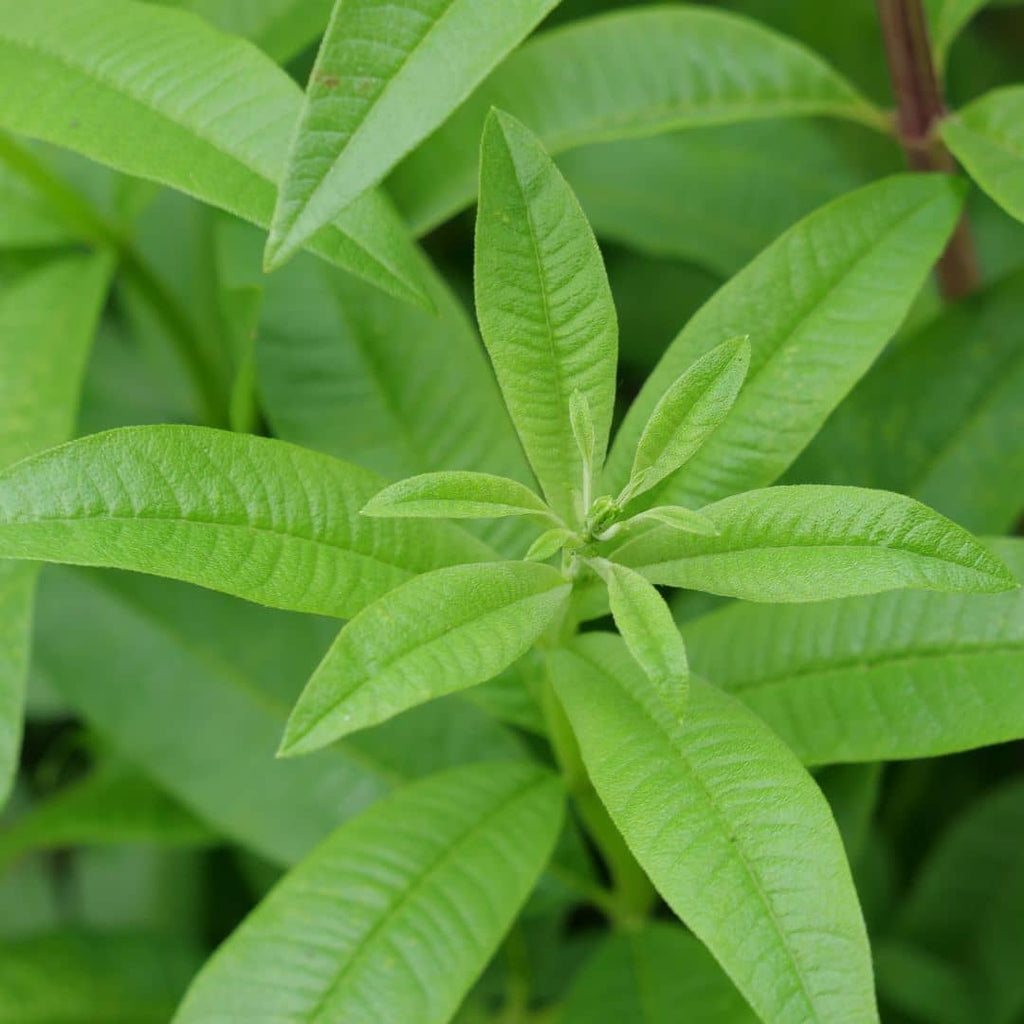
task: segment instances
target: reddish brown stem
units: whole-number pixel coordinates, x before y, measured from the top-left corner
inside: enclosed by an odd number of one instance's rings
[[[921,0],[876,0],[894,94],[897,104],[898,134],[911,170],[952,172],[957,168],[955,162],[936,132],[936,125],[946,112],[929,42],[927,24]],[[948,300],[956,300],[977,289],[981,281],[977,257],[967,220],[963,216],[936,267],[936,273],[942,295]]]

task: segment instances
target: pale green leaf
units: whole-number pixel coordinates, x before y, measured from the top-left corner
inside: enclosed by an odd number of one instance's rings
[[[727,12],[681,5],[618,12],[577,22],[547,33],[526,44],[493,73],[454,116],[398,167],[388,184],[401,209],[418,233],[429,229],[470,203],[475,191],[476,146],[489,108],[499,106],[529,125],[551,154],[592,142],[642,136],[675,129],[766,118],[824,115],[848,118],[885,130],[885,117],[822,60],[802,46],[753,21]]]
[[[464,471],[442,471],[408,478],[386,488],[374,496],[361,511],[363,515],[379,518],[414,517],[467,519],[530,515],[551,516],[547,506],[534,492],[522,484],[504,477],[484,473]]]
[[[480,327],[508,407],[535,472],[552,507],[567,521],[580,515],[572,490],[581,488],[583,466],[573,433],[569,407],[573,391],[579,391],[589,406],[595,433],[594,464],[603,463],[614,405],[617,352],[617,319],[600,251],[574,195],[536,139],[517,120],[495,110],[486,122],[481,149],[481,195],[476,228],[475,276],[476,304]]]
[[[268,266],[279,265],[316,232],[382,179],[392,167],[455,111],[495,65],[529,33],[558,0],[503,0],[500,13],[474,0],[400,0],[386,4],[376,0],[337,0],[311,75],[281,185],[266,252]]]
[[[587,398],[580,390],[574,390],[570,396],[569,405],[570,423],[584,469],[585,473],[592,474],[595,468],[594,459],[596,448],[596,439],[594,423]]]
[[[592,633],[552,657],[552,679],[575,730],[592,781],[632,851],[670,906],[709,948],[762,1019],[781,1024],[811,1021],[877,1021],[868,941],[840,837],[824,797],[782,742],[739,702],[694,677],[686,718],[680,723],[617,639]]]
[[[931,757],[1024,738],[1024,695],[1017,683],[1024,672],[1024,590],[998,595],[947,595],[907,592],[797,606],[730,606],[683,628],[695,671],[738,696],[770,724],[805,763],[813,764]],[[1024,576],[1024,540],[991,541],[990,546],[1019,575]]]
[[[571,530],[559,527],[546,531],[533,542],[523,557],[527,560],[534,561],[545,561],[553,556],[567,544],[574,540],[577,535]]]
[[[993,90],[955,113],[941,123],[940,132],[943,139],[974,180],[1008,213],[1019,221],[1024,221],[1024,85],[1013,85]]]
[[[616,625],[630,652],[676,715],[681,717],[685,710],[688,689],[689,671],[685,646],[670,611],[658,591],[637,572],[611,562],[602,562],[595,566],[607,585],[611,611]]]
[[[892,177],[859,190],[819,210],[793,227],[713,296],[672,343],[631,408],[619,432],[609,460],[609,479],[616,488],[626,482],[637,439],[659,398],[681,372],[726,338],[749,333],[753,352],[747,381],[730,415],[704,448],[654,494],[658,503],[700,505],[739,491],[771,483],[787,468],[896,331],[955,225],[962,202],[962,188],[947,176],[920,175]]]
[[[816,601],[907,588],[992,593],[1014,589],[1018,584],[1012,574],[995,555],[963,529],[913,499],[888,492],[859,488],[808,485],[770,488],[746,492],[705,507],[702,511],[720,531],[715,537],[704,537],[658,527],[625,543],[615,554],[615,559],[642,572],[652,582],[757,601],[778,602]]]
[[[347,623],[315,672],[290,717],[281,752],[290,755],[310,752],[340,737],[385,720],[407,708],[492,678],[519,658],[546,629],[569,594],[570,585],[551,567],[528,562],[502,562],[452,567],[416,577],[373,604]]]
[[[0,469],[35,451],[63,441],[72,431],[88,352],[109,283],[112,262],[106,256],[68,255],[55,257],[23,273],[0,289]],[[31,565],[0,561],[0,807],[6,800],[18,765],[29,653],[32,605],[37,570]]]
[[[654,408],[638,440],[627,491],[633,497],[654,487],[695,455],[726,418],[740,391],[749,366],[751,350],[748,337],[739,337],[723,343],[701,357],[669,386]]]
[[[36,660],[44,678],[120,755],[138,765],[164,789],[219,832],[278,865],[294,863],[339,824],[407,780],[467,761],[520,757],[521,749],[506,730],[456,698],[440,700],[307,758],[282,760],[273,757],[293,700],[336,632],[336,623],[304,615],[287,615],[176,583],[139,576],[49,568],[40,587]]]
[[[656,506],[638,514],[628,521],[628,524],[650,521],[664,525],[676,530],[710,536],[718,535],[719,531],[714,522],[701,512],[680,506]]]
[[[118,429],[72,442],[18,463],[0,475],[0,556],[120,568],[172,577],[276,607],[344,617],[351,615],[412,575],[455,562],[491,557],[485,545],[445,524],[370,519],[358,513],[384,482],[373,473],[279,441],[197,427],[158,426]]]
[[[191,13],[129,0],[42,0],[28,5],[16,0],[0,0],[0,127],[63,146],[123,172],[171,186],[264,227],[269,225],[291,131],[301,109],[301,92],[289,76],[250,43],[224,35]],[[309,243],[314,252],[408,301],[427,303],[419,279],[416,252],[401,221],[384,195],[371,194],[349,208]]]
[[[403,789],[337,830],[271,892],[202,969],[175,1018],[176,1024],[210,1024],[239,1020],[447,1022],[469,988],[487,963],[539,875],[554,846],[562,818],[562,789],[553,775],[524,763],[476,765],[437,775]],[[295,963],[302,962],[301,982],[296,984]]]
[[[980,10],[987,4],[989,0],[923,0],[928,23],[932,54],[940,76],[945,67],[950,48],[962,30],[974,16]]]

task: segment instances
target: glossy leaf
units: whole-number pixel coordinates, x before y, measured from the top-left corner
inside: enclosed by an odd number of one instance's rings
[[[594,462],[597,445],[594,422],[586,396],[580,390],[574,390],[570,396],[569,405],[570,424],[585,473],[592,474],[594,470]],[[585,500],[584,505],[589,505]]]
[[[10,285],[0,288],[0,469],[34,451],[62,441],[71,433],[78,405],[79,390],[95,328],[108,285],[111,265],[106,256],[71,255],[54,258],[16,277]],[[29,653],[32,605],[37,571],[32,565],[0,561],[0,807],[5,803],[18,765]]]
[[[570,403],[573,392],[578,390],[589,406],[595,433],[595,463],[603,462],[614,404],[617,351],[616,315],[600,251],[574,195],[536,139],[515,119],[496,111],[488,118],[481,147],[481,193],[476,232],[475,290],[478,321],[502,391],[527,455],[550,504],[565,519],[579,515],[572,492],[582,479],[583,468],[571,425]]]
[[[1024,737],[1024,698],[1015,682],[1024,670],[1024,590],[998,595],[945,595],[907,592],[800,606],[732,606],[688,624],[684,631],[695,670],[740,698],[773,727],[805,763],[816,764],[932,757]],[[989,546],[1020,576],[1024,576],[1024,540],[992,540]]]
[[[697,679],[692,679],[688,713],[681,724],[616,639],[593,633],[552,657],[552,680],[574,727],[591,780],[631,849],[667,902],[711,951],[762,1019],[782,1024],[812,1020],[877,1021],[868,942],[839,834],[823,796],[783,743],[736,700]]]
[[[1012,572],[992,553],[960,527],[912,499],[887,492],[856,488],[807,485],[761,489],[729,497],[701,510],[720,531],[715,537],[690,536],[661,526],[626,543],[615,554],[615,560],[639,570],[653,582],[757,601],[798,602],[868,594],[905,587],[993,594],[1018,586]]]
[[[534,28],[558,0],[505,0],[499,14],[470,0],[435,0],[381,4],[378,0],[338,0],[318,52],[281,185],[267,248],[267,261],[271,266],[280,264],[311,236],[385,176],[392,167],[450,115],[494,66]]]
[[[71,6],[61,0],[42,0],[27,6],[15,0],[0,2],[0,126],[74,150],[118,170],[176,188],[265,228],[270,222],[278,182],[283,174],[289,135],[301,108],[301,93],[289,76],[251,44],[223,35],[190,13],[127,0],[80,0]],[[417,269],[417,255],[400,220],[384,196],[374,193],[347,210],[309,243],[314,252],[408,301],[425,303]],[[254,132],[252,110],[259,107],[259,130]]]
[[[291,755],[309,752],[347,734],[388,719],[402,710],[490,679],[516,661],[546,629],[569,594],[570,586],[552,567],[526,562],[500,562],[491,564],[456,566],[420,576],[401,586],[368,607],[345,626],[312,677],[290,717],[280,752]]]
[[[488,78],[454,117],[399,166],[388,187],[416,232],[426,231],[470,203],[474,195],[476,148],[487,113],[493,105],[505,109],[528,125],[552,154],[591,142],[615,140],[683,128],[766,118],[824,115],[848,118],[882,128],[882,115],[821,59],[796,43],[751,20],[727,12],[679,5],[617,12],[579,22],[546,33],[522,47]]]
[[[337,830],[271,892],[202,969],[174,1020],[179,1024],[230,1018],[245,1019],[330,1020],[447,1021],[500,942],[551,853],[560,826],[562,797],[559,782],[547,772],[523,763],[472,766],[437,775],[400,791]],[[296,983],[295,962],[303,963],[300,983]]]
[[[374,496],[361,511],[363,515],[379,518],[421,517],[432,518],[443,517],[460,519],[491,518],[528,515],[551,516],[546,506],[533,491],[516,481],[490,474],[464,471],[447,471],[411,477],[389,486]]]
[[[180,579],[275,607],[344,617],[350,615],[416,573],[475,557],[489,558],[487,547],[443,524],[373,520],[358,513],[383,482],[371,472],[278,441],[196,427],[160,426],[120,429],[84,438],[24,461],[0,475],[0,556],[122,568]]]
[[[283,760],[273,758],[293,700],[336,631],[336,622],[274,612],[216,594],[146,577],[49,568],[40,589],[36,660],[44,678],[117,753],[139,766],[164,789],[219,832],[277,865],[293,864],[338,825],[407,780],[467,761],[520,756],[521,750],[509,733],[478,711],[451,698],[434,703],[308,758]]]
[[[1024,84],[997,89],[977,99],[941,123],[940,134],[953,153],[979,185],[1012,216],[1024,222]]]
[[[654,494],[658,503],[698,506],[735,492],[772,483],[792,462],[891,337],[906,314],[957,220],[963,193],[957,183],[943,176],[915,175],[890,178],[857,191],[820,209],[793,227],[722,288],[698,312],[671,345],[632,406],[618,434],[609,461],[608,479],[613,487],[625,484],[637,439],[661,395],[683,370],[726,338],[749,333],[753,353],[747,381],[728,419],[698,454]]]
[[[629,491],[633,497],[654,487],[690,459],[703,445],[726,418],[742,386],[750,361],[750,341],[744,337],[726,342],[704,355],[678,377],[658,401],[639,438],[630,476]]]

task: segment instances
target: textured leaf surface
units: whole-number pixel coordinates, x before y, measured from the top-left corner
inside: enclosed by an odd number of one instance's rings
[[[274,757],[292,702],[336,631],[336,623],[308,616],[286,615],[179,584],[137,576],[49,568],[40,590],[36,658],[45,679],[120,755],[138,765],[162,787],[218,831],[276,864],[293,864],[339,824],[407,780],[465,761],[519,757],[520,749],[507,732],[479,712],[452,699],[439,701],[308,758],[281,760]]]
[[[661,526],[628,542],[614,554],[617,561],[638,569],[653,582],[757,601],[801,602],[867,594],[902,588],[994,593],[1017,587],[1015,577],[995,555],[960,527],[912,499],[887,492],[856,488],[807,485],[761,489],[729,497],[701,510],[720,530],[716,536],[687,535]]]
[[[42,0],[27,6],[17,0],[2,0],[0,16],[0,126],[69,148],[121,171],[168,185],[265,227],[269,224],[293,126],[301,108],[301,93],[290,77],[251,44],[225,36],[188,12],[125,0]],[[416,253],[400,220],[384,196],[373,194],[353,206],[310,242],[317,254],[410,301],[425,302],[417,274]],[[253,110],[260,111],[254,127]]]
[[[509,111],[536,132],[549,152],[557,153],[586,143],[641,136],[674,129],[774,117],[832,115],[880,125],[880,114],[843,79],[809,50],[752,21],[729,13],[679,5],[613,13],[549,32],[522,47],[492,74],[452,119],[400,165],[388,184],[402,211],[417,231],[425,231],[469,204],[474,194],[477,143],[489,108],[496,106]]]
[[[550,503],[565,519],[579,515],[572,491],[581,487],[583,467],[571,424],[570,401],[576,390],[587,400],[595,430],[595,464],[603,462],[614,404],[617,355],[617,319],[600,251],[574,195],[536,139],[515,119],[496,111],[487,121],[481,148],[481,195],[476,228],[475,283],[478,321],[506,402],[529,459]]]
[[[957,158],[982,188],[1012,216],[1024,222],[1024,84],[994,90],[962,109],[942,123],[940,130],[943,139]]]
[[[613,934],[606,939],[578,973],[567,996],[560,1022],[564,1024],[590,1024],[602,1020],[614,1021],[618,1024],[672,1024],[685,1012],[687,1024],[754,1024],[758,1020],[713,958],[696,939],[677,926],[653,921],[639,932]]]
[[[364,515],[380,518],[413,517],[483,518],[528,515],[549,515],[546,505],[533,491],[516,481],[486,473],[462,471],[448,471],[412,477],[387,487],[372,498],[362,510]]]
[[[291,716],[281,749],[286,755],[312,751],[344,735],[388,719],[406,708],[490,679],[516,661],[546,629],[571,590],[561,574],[547,566],[528,562],[501,562],[488,564],[456,566],[420,576],[395,589],[347,623],[315,672]]]
[[[454,111],[493,67],[534,28],[558,0],[504,0],[498,17],[492,8],[471,0],[400,0],[391,4],[372,0],[338,0],[317,57],[280,189],[267,250],[269,260],[280,263],[314,233],[385,176],[391,168]]]
[[[944,595],[906,592],[799,606],[733,606],[691,623],[684,630],[695,671],[738,696],[771,725],[805,763],[855,762],[936,756],[1024,737],[1024,696],[1018,683],[1024,672],[1024,590],[1000,595]],[[991,541],[990,546],[1019,575],[1024,577],[1024,540]]]
[[[715,523],[701,512],[680,506],[656,506],[639,513],[631,522],[640,522],[651,521],[668,526],[677,530],[705,535],[715,535],[719,532]]]
[[[403,789],[336,831],[276,887],[212,958],[193,984],[175,1020],[180,1024],[256,1019],[300,1021],[361,1020],[440,1022],[448,1020],[502,938],[550,856],[561,821],[562,792],[556,778],[531,765],[517,763],[473,766],[438,775]]]
[[[33,452],[64,440],[71,433],[77,409],[80,383],[110,275],[110,260],[100,256],[68,256],[53,259],[21,275],[0,290],[0,469]],[[30,639],[31,614],[37,569],[30,565],[0,561],[0,807],[5,803],[18,763]]]
[[[656,492],[657,502],[697,506],[739,491],[771,483],[788,467],[898,328],[954,226],[963,199],[959,184],[944,176],[918,175],[892,177],[857,191],[813,213],[792,228],[723,287],[699,311],[670,346],[630,410],[618,434],[608,465],[612,487],[625,483],[635,445],[647,418],[667,387],[699,357],[729,337],[749,334],[753,353],[747,380],[730,416],[704,448]]]
[[[616,638],[592,633],[553,657],[552,676],[559,696],[567,710],[593,783],[631,849],[667,902],[713,953],[762,1019],[782,1024],[823,1020],[877,1021],[869,948],[841,839],[824,797],[781,741],[738,702],[697,679],[692,679],[688,715],[680,724]]]
[[[358,513],[383,482],[371,472],[278,441],[196,427],[159,426],[119,429],[79,440],[33,457],[0,474],[0,552],[2,556],[121,568],[177,578],[275,607],[347,617],[414,574],[470,558],[489,558],[487,547],[443,524],[373,520]]]

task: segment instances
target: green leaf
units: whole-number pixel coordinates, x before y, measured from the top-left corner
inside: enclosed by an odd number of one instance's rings
[[[701,510],[719,528],[718,536],[704,537],[659,527],[629,541],[615,553],[615,559],[642,572],[652,582],[757,601],[778,602],[816,601],[907,588],[992,593],[1014,589],[1018,585],[1012,573],[991,552],[960,527],[912,499],[892,493],[859,488],[804,485],[761,489],[739,494]]]
[[[979,185],[1005,210],[1018,220],[1024,221],[1024,85],[1014,85],[993,90],[950,116],[940,124],[940,134],[953,153]]]
[[[317,56],[280,188],[265,256],[268,267],[278,266],[311,236],[382,179],[397,162],[442,123],[464,101],[489,71],[534,28],[559,0],[504,0],[500,18],[471,0],[406,0],[384,4],[376,0],[338,0]]]
[[[887,131],[884,116],[821,59],[802,46],[753,21],[731,13],[683,5],[617,12],[585,20],[546,33],[522,47],[494,72],[455,115],[397,168],[388,185],[403,212],[418,233],[430,229],[471,202],[475,189],[475,161],[478,139],[489,109],[497,105],[528,124],[551,154],[588,143],[648,135],[663,131],[756,119],[821,115],[844,117]]]
[[[336,831],[277,886],[216,953],[196,979],[174,1020],[179,1024],[220,1019],[359,1020],[447,1022],[507,931],[552,851],[562,818],[562,788],[551,774],[524,763],[473,766],[437,775],[400,791]],[[302,984],[295,984],[294,963],[303,962]],[[394,851],[385,864],[378,858],[381,850]]]
[[[879,943],[874,951],[879,993],[885,1005],[890,1006],[914,1020],[928,1021],[932,1024],[975,1024],[980,1020],[993,1020],[982,1012],[965,977],[955,966],[917,947],[889,938]]]
[[[787,468],[896,331],[954,227],[963,200],[960,184],[944,176],[918,174],[889,178],[859,190],[819,210],[794,226],[714,295],[673,342],[633,404],[619,432],[609,460],[608,480],[616,487],[626,482],[637,439],[660,397],[681,372],[725,338],[749,333],[752,351],[749,377],[730,415],[702,450],[655,494],[658,503],[698,506],[739,491],[770,484]]]
[[[944,71],[950,47],[962,30],[978,11],[985,6],[988,0],[923,0],[929,28],[929,34],[933,57],[940,75]]]
[[[190,13],[127,0],[81,0],[70,7],[64,0],[42,0],[27,6],[15,0],[0,0],[0,127],[63,146],[123,172],[171,186],[264,227],[269,225],[291,131],[301,108],[301,93],[290,77],[250,43],[223,35]],[[403,224],[385,197],[375,193],[354,204],[310,242],[314,252],[408,301],[426,303],[417,272],[417,255]],[[258,129],[254,131],[253,110],[259,108]]]
[[[407,708],[492,678],[519,658],[546,629],[569,594],[570,586],[559,573],[547,566],[523,562],[502,562],[452,567],[414,578],[369,606],[344,627],[312,677],[290,718],[280,752],[288,756],[312,751],[340,737],[385,720]]]
[[[611,610],[615,623],[630,652],[677,716],[682,716],[686,707],[689,673],[685,646],[670,611],[657,590],[638,573],[621,565],[605,561],[594,565],[607,585]]]
[[[4,139],[0,139],[0,247],[4,250],[21,248],[29,249],[68,244],[74,241],[74,235],[59,213],[18,173],[4,162]]]
[[[559,527],[546,531],[533,542],[523,557],[529,561],[545,561],[553,556],[567,544],[576,539],[577,535],[571,530]]]
[[[694,670],[740,698],[774,729],[806,764],[820,764],[929,757],[1024,738],[1024,694],[1016,683],[1024,669],[1024,590],[998,595],[947,595],[907,592],[797,606],[731,606],[689,624],[684,630]],[[991,548],[1019,575],[1024,576],[1024,540],[991,541]]]
[[[0,475],[0,556],[120,568],[173,577],[274,607],[347,617],[411,576],[447,564],[490,555],[486,546],[444,524],[373,520],[358,513],[383,482],[370,472],[279,441],[197,427],[158,426],[120,429],[84,438],[21,462]]]
[[[591,780],[632,851],[670,906],[708,947],[762,1019],[783,1024],[809,1021],[877,1021],[867,937],[840,837],[824,797],[782,742],[739,702],[694,677],[686,717],[681,724],[616,638],[592,633],[552,656],[552,679],[576,732]]]
[[[119,753],[222,834],[280,866],[294,863],[343,821],[409,779],[466,761],[520,757],[522,750],[506,730],[456,698],[443,699],[307,758],[283,760],[273,758],[293,700],[338,629],[333,621],[275,612],[209,592],[146,577],[48,568],[39,596],[36,660],[44,679]]]
[[[664,525],[676,530],[710,536],[715,536],[720,532],[714,522],[701,512],[680,506],[655,506],[636,515],[624,525],[650,521]]]
[[[501,389],[530,461],[550,504],[567,522],[581,515],[573,495],[584,475],[572,427],[569,404],[574,390],[587,400],[595,430],[595,464],[603,462],[614,404],[617,352],[617,320],[600,251],[574,195],[536,139],[517,120],[495,110],[485,124],[480,160],[481,192],[476,231],[475,284],[478,319]]]
[[[559,1024],[591,1024],[605,1019],[619,1024],[672,1024],[684,1011],[687,1024],[754,1024],[758,1020],[715,961],[699,942],[681,928],[664,922],[651,922],[638,932],[610,934],[577,974],[566,998]]]
[[[485,473],[462,471],[445,471],[412,477],[387,487],[372,498],[362,510],[363,515],[378,518],[411,517],[472,519],[530,515],[551,516],[547,506],[532,490],[514,480]]]
[[[86,360],[110,278],[111,262],[107,256],[70,255],[51,258],[35,269],[26,270],[0,291],[0,468],[37,450],[62,441],[72,432]],[[0,561],[0,807],[6,802],[18,764],[29,655],[32,608],[37,569],[31,565]]]
[[[594,424],[588,400],[584,394],[578,390],[574,390],[570,396],[569,405],[570,424],[584,470],[588,477],[592,477],[595,468],[594,461],[596,449],[596,436]],[[589,502],[584,501],[584,506],[589,508]]]
[[[749,366],[751,350],[748,337],[739,337],[723,343],[701,357],[677,378],[664,393],[652,412],[638,440],[627,491],[633,497],[653,488],[696,454],[725,419],[737,398]]]

